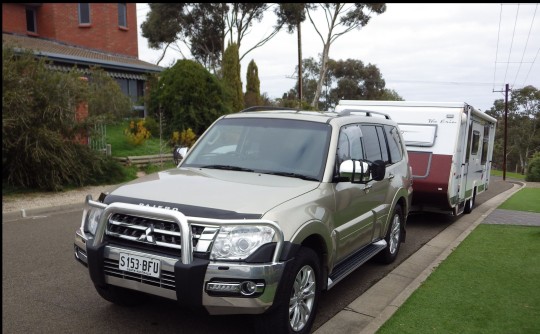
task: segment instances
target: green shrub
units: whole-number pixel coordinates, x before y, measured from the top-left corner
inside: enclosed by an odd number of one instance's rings
[[[531,182],[540,182],[540,152],[536,152],[529,161],[528,165],[528,169],[526,175],[525,180]]]
[[[3,48],[2,64],[3,69],[2,134],[2,175],[3,187],[9,188],[54,191],[62,190],[67,187],[76,187],[106,183],[116,183],[125,181],[126,177],[122,166],[101,154],[90,149],[85,145],[81,145],[79,136],[89,124],[77,123],[75,115],[76,106],[86,101],[96,101],[100,99],[98,95],[99,85],[81,80],[80,75],[75,69],[67,73],[48,70],[45,59],[37,59],[30,53],[16,53],[13,49]],[[107,95],[106,99],[113,104],[112,95]],[[120,114],[125,108],[117,109]],[[94,104],[88,109],[93,110]]]
[[[197,136],[202,133],[220,116],[231,112],[230,99],[225,88],[219,79],[195,61],[189,60],[178,60],[175,65],[165,70],[160,74],[159,85],[150,91],[149,105],[152,111],[156,112],[160,107],[163,111],[163,115],[166,125],[163,138],[170,138],[174,130],[191,128]]]
[[[149,116],[145,118],[145,125],[146,129],[150,132],[152,137],[155,138],[159,138],[159,132],[160,134],[159,127],[159,123],[153,118]]]

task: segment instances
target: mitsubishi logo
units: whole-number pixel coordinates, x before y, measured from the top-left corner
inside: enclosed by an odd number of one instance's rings
[[[150,243],[155,244],[156,242],[154,234],[154,226],[155,225],[151,224],[150,225],[145,231],[138,239],[140,241],[146,242]]]

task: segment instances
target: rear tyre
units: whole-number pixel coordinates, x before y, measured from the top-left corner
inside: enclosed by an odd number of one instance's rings
[[[468,214],[472,212],[474,208],[475,200],[475,195],[477,194],[473,194],[473,196],[468,200],[466,202],[464,210],[464,213]]]
[[[142,304],[146,298],[144,295],[136,291],[130,290],[115,286],[109,285],[102,287],[95,284],[95,289],[101,297],[110,302],[122,306],[134,306]]]
[[[314,251],[308,248],[302,247],[295,258],[292,267],[283,274],[282,282],[283,286],[278,290],[274,301],[276,308],[268,314],[261,315],[260,319],[256,319],[255,324],[258,333],[287,334],[309,334],[315,318],[320,292],[320,265],[319,260]]]
[[[402,239],[403,233],[403,212],[401,207],[398,203],[394,209],[390,222],[390,226],[389,227],[386,235],[385,240],[387,244],[386,248],[378,254],[377,253],[376,259],[378,262],[386,264],[392,263],[397,257],[400,247]]]

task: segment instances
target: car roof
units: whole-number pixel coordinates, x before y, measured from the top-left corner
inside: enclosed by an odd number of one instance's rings
[[[269,118],[282,119],[299,120],[341,125],[353,123],[371,123],[380,124],[397,125],[397,123],[391,119],[389,115],[379,112],[356,110],[350,110],[346,109],[338,113],[331,111],[312,111],[288,108],[272,107],[251,107],[240,112],[223,116],[225,118]]]

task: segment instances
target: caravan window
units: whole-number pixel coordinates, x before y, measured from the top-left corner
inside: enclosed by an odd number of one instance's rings
[[[482,147],[481,164],[484,165],[485,165],[487,161],[487,157],[489,145],[488,146],[489,140],[489,134],[490,128],[489,124],[485,124],[487,125],[484,125],[484,131]]]
[[[435,142],[436,135],[437,129],[437,125],[433,124],[401,124],[400,122],[399,127],[401,129],[403,138],[406,146],[429,147],[433,146]]]
[[[477,155],[478,153],[480,137],[480,132],[475,130],[473,133],[472,142],[471,155]]]

